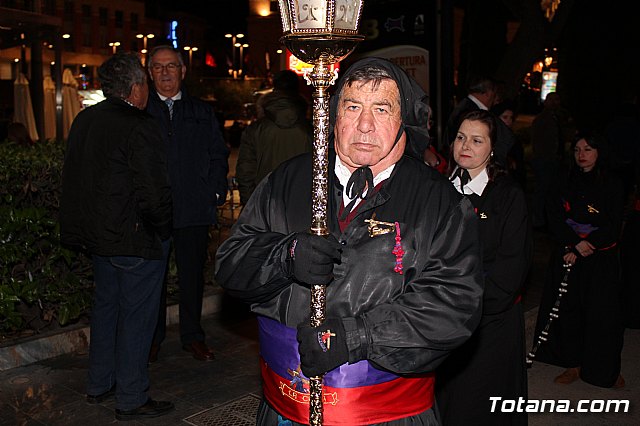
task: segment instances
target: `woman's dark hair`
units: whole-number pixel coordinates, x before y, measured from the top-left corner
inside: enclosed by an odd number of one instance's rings
[[[123,99],[127,98],[131,93],[132,88],[134,84],[143,84],[146,80],[146,73],[136,53],[130,52],[125,52],[121,53],[117,53],[103,63],[98,70],[98,75],[104,96],[108,98],[113,97]]]
[[[489,179],[489,181],[493,181],[507,173],[507,171],[502,161],[497,161],[496,155],[493,154],[496,152],[496,145],[501,142],[498,139],[498,118],[491,112],[484,110],[474,110],[465,114],[460,121],[460,123],[466,120],[480,122],[487,126],[488,130],[492,153],[486,168]],[[451,148],[449,154],[449,169],[448,174],[450,175],[457,166],[457,165],[453,157],[453,148]]]

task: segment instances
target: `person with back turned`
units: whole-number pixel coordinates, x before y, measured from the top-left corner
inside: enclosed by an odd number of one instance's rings
[[[244,205],[262,179],[284,161],[295,156],[312,150],[313,130],[310,121],[306,118],[307,106],[306,100],[298,93],[299,78],[293,71],[284,70],[277,73],[274,77],[274,88],[273,92],[263,95],[258,102],[262,117],[245,129],[241,138],[236,169],[236,175],[241,203]]]
[[[433,405],[434,369],[444,360],[450,351],[467,340],[479,321],[482,286],[481,261],[476,219],[470,202],[462,197],[440,173],[404,152],[407,144],[428,142],[426,94],[401,68],[382,58],[365,58],[354,63],[343,75],[331,100],[329,170],[327,216],[330,235],[326,238],[308,233],[311,221],[312,155],[301,155],[282,164],[259,185],[242,212],[230,236],[216,252],[216,280],[232,296],[246,301],[258,316],[264,398],[258,412],[257,425],[309,424],[309,377],[324,374],[324,424],[438,425]],[[318,328],[309,326],[310,284],[326,284],[326,319]]]
[[[60,212],[61,243],[85,250],[92,256],[95,286],[95,299],[91,315],[91,325],[87,403],[94,404],[105,402],[116,393],[115,414],[118,421],[162,416],[173,409],[173,402],[151,400],[147,394],[149,383],[147,359],[157,319],[157,314],[168,252],[171,227],[171,193],[168,181],[165,146],[153,118],[144,111],[149,93],[146,73],[135,53],[118,53],[99,66],[98,74],[106,100],[79,113],[70,130],[63,172]]]

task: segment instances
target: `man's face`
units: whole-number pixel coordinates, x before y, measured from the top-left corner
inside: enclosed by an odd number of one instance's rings
[[[186,67],[180,64],[178,54],[170,50],[159,50],[153,57],[149,66],[150,75],[156,90],[159,94],[168,97],[172,97],[178,93],[180,89],[181,83],[186,73]]]
[[[404,132],[399,141],[394,144],[396,136],[401,124],[401,111],[399,91],[396,82],[390,79],[383,79],[376,88],[373,82],[364,83],[354,82],[351,86],[345,85],[339,102],[335,127],[335,147],[337,154],[343,163],[352,171],[364,165],[370,166],[374,175],[379,173],[398,161],[403,156],[406,139]]]

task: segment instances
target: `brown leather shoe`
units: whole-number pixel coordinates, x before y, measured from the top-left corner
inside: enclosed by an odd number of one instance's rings
[[[558,384],[570,384],[579,379],[580,371],[580,367],[574,368],[569,368],[559,375],[555,377],[554,382]]]
[[[148,361],[149,363],[153,363],[157,362],[158,358],[158,354],[160,349],[160,345],[156,344],[152,344],[150,350]]]
[[[215,358],[213,350],[209,349],[205,343],[201,341],[195,341],[188,344],[183,345],[183,349],[188,352],[192,353],[194,358],[198,360],[205,361],[211,361]]]
[[[622,388],[625,386],[625,381],[621,374],[619,375],[616,381],[612,387],[613,388],[617,389]]]

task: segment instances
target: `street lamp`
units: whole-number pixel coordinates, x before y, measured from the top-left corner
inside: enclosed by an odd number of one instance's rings
[[[231,38],[232,56],[233,60],[231,69],[229,70],[229,74],[233,76],[235,79],[236,75],[236,55],[237,39],[240,39],[244,37],[244,34],[240,33],[233,35],[235,34],[227,33],[229,34],[225,34],[225,38]]]
[[[183,50],[188,51],[188,62],[189,68],[191,68],[192,62],[192,58],[193,52],[197,51],[199,47],[184,46]]]
[[[330,65],[347,57],[365,37],[358,34],[364,0],[354,0],[347,2],[339,0],[315,1],[279,0],[279,5],[284,36],[280,39],[292,54],[301,60],[314,66],[312,71],[305,74],[305,79],[314,86],[313,102],[314,146],[313,160],[312,203],[312,220],[310,231],[313,235],[328,236],[329,232],[327,224],[328,184],[328,168],[329,100],[328,88],[337,80],[337,72],[330,71]],[[309,424],[313,426],[322,425],[323,417],[322,375],[309,378]],[[311,287],[310,317],[312,326],[318,326],[325,320],[325,287],[314,283]]]
[[[143,65],[146,65],[148,54],[147,56],[148,51],[147,46],[147,40],[150,39],[154,38],[156,36],[152,33],[150,33],[145,35],[140,33],[136,35],[136,38],[141,39],[143,39],[143,48],[140,52],[144,55],[143,58]]]
[[[114,42],[110,42],[109,45],[111,48],[112,46],[112,53],[115,54],[117,50],[117,47],[120,46],[120,42],[116,42],[118,41]]]
[[[234,46],[239,48],[240,50],[240,63],[238,69],[238,75],[242,76],[243,72],[244,63],[243,60],[243,52],[244,48],[248,48],[250,44],[244,43],[246,44],[237,43],[236,42]]]

